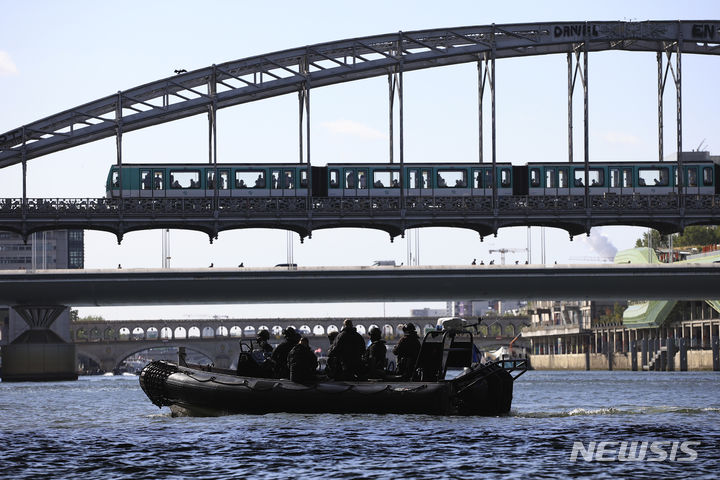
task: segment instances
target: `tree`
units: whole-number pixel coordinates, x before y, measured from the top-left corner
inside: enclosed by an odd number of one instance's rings
[[[656,230],[652,229],[648,232],[643,233],[642,237],[636,240],[635,248],[644,247],[648,247],[648,237],[650,236],[652,243],[652,248],[668,248],[668,243],[667,236],[662,235]]]
[[[682,234],[672,234],[673,247],[714,245],[720,243],[720,226],[696,226],[687,226]],[[654,230],[650,230],[652,243],[652,248],[669,248],[667,236],[660,235],[659,231]],[[636,247],[648,247],[648,233],[644,232],[642,237],[636,240]]]

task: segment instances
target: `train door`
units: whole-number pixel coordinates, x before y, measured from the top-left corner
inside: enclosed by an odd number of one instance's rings
[[[358,184],[358,178],[357,174],[356,169],[352,168],[345,168],[343,171],[342,186],[343,192],[343,196],[350,196],[354,197],[357,196]]]
[[[546,196],[557,196],[558,189],[557,186],[557,171],[555,167],[546,167],[544,170],[544,185],[543,194]]]
[[[343,191],[341,187],[340,174],[340,169],[336,168],[328,168],[328,173],[326,181],[328,185],[328,197],[335,197],[343,195]]]
[[[702,166],[702,181],[701,194],[715,194],[719,193],[717,190],[717,186],[714,180],[714,174],[717,170],[717,166],[715,169],[711,166]]]
[[[512,195],[512,172],[511,168],[503,167],[499,169],[499,184],[498,195]]]
[[[417,197],[421,195],[421,190],[423,187],[421,174],[420,169],[416,168],[408,168],[406,176],[406,192],[409,197]]]
[[[140,169],[139,172],[140,177],[139,192],[139,197],[152,197],[153,189],[152,174],[152,170],[148,169]]]
[[[153,169],[152,177],[152,197],[166,197],[166,192],[164,174],[164,170]]]
[[[558,196],[566,196],[570,195],[570,184],[569,167],[558,167],[557,172]]]
[[[609,192],[620,194],[629,194],[633,193],[632,171],[632,167],[614,167],[609,169],[610,176],[609,187]]]
[[[484,194],[483,173],[483,169],[479,168],[472,168],[471,173],[471,192],[472,196],[483,196]]]
[[[686,166],[685,169],[686,174],[685,177],[686,184],[685,193],[694,195],[698,195],[700,193],[698,171],[698,166]]]
[[[492,168],[484,168],[484,179],[483,183],[484,189],[484,195],[492,197],[494,177],[493,173]]]
[[[368,197],[370,193],[369,192],[369,174],[367,168],[356,168],[357,181],[356,196],[361,197]]]
[[[229,188],[229,171],[224,169],[222,170],[217,170],[217,175],[218,183],[217,187],[218,191],[218,196],[229,196],[230,193]],[[206,196],[210,197],[214,196],[215,186],[215,169],[207,169],[206,174],[206,181],[205,185],[206,191]]]
[[[529,195],[542,195],[544,192],[542,182],[542,172],[540,167],[533,166],[529,168],[528,191]]]

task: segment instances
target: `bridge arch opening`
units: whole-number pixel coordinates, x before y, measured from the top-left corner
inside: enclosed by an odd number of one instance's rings
[[[259,334],[262,330],[268,331],[269,334],[270,330],[266,325],[260,325],[262,326],[258,327],[257,333]]]
[[[311,328],[307,325],[301,325],[299,328],[299,333],[304,336],[307,336],[311,334],[312,332]]]
[[[171,340],[173,337],[173,332],[171,328],[169,327],[162,327],[160,331],[160,338],[163,340]]]
[[[159,330],[155,327],[149,327],[146,331],[146,337],[144,337],[148,340],[157,340],[159,337]]]
[[[195,339],[197,339],[201,338],[201,332],[199,328],[195,326],[193,326],[188,329],[188,338]]]
[[[242,336],[242,328],[238,326],[232,326],[229,330],[229,336],[232,338],[241,338]]]
[[[280,326],[276,325],[272,327],[271,333],[275,338],[279,338],[281,337],[283,332],[283,328]]]
[[[360,324],[358,324],[357,326],[356,324],[356,329],[359,334],[364,335],[366,334],[366,328],[364,325]]]
[[[104,330],[103,335],[103,340],[108,341],[114,340],[116,337],[116,332],[114,328],[113,327],[109,327]]]
[[[123,327],[119,329],[118,334],[118,339],[122,341],[124,341],[129,340],[131,336],[131,332],[129,328],[125,327]]]
[[[215,335],[214,330],[212,327],[204,327],[201,334],[202,338],[214,338]]]
[[[183,327],[176,327],[174,330],[173,338],[178,339],[186,339],[187,337],[187,330]]]
[[[131,336],[132,340],[143,340],[145,337],[145,331],[143,328],[139,327],[135,327],[132,331],[132,332]]]
[[[321,325],[314,325],[312,333],[316,336],[321,336],[325,334],[325,330],[323,326]]]
[[[228,337],[229,335],[229,331],[227,327],[223,326],[219,326],[215,331],[215,335],[218,337]]]
[[[391,339],[394,338],[394,328],[391,326],[393,325],[385,324],[382,329],[382,334],[383,338],[387,339]]]
[[[255,335],[256,330],[254,326],[246,326],[243,330],[242,332],[244,337],[254,337]]]

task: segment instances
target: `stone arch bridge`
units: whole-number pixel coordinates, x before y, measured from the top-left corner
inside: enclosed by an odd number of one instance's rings
[[[276,344],[281,341],[283,329],[292,326],[310,339],[311,346],[326,352],[329,345],[326,334],[342,327],[343,317],[328,318],[270,319],[232,319],[228,318],[164,320],[84,321],[71,322],[70,328],[77,355],[90,358],[106,371],[113,371],[128,357],[151,348],[183,346],[206,357],[218,367],[229,368],[237,358],[241,343],[249,343],[262,328],[270,331],[271,343]],[[530,323],[527,317],[484,318],[479,328],[476,343],[480,349],[506,345]],[[402,325],[413,321],[421,333],[435,328],[436,319],[411,317],[375,318],[358,318],[352,319],[359,332],[367,338],[367,333],[371,327],[376,326],[381,329],[383,336],[390,346],[402,336]]]

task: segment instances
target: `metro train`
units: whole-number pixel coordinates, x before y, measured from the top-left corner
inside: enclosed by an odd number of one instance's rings
[[[217,168],[210,164],[122,164],[122,175],[117,165],[111,167],[106,181],[107,197],[120,198],[121,180],[123,198],[162,198],[213,197],[216,189],[220,197],[305,197],[311,185],[313,197],[374,197],[399,196],[402,176],[406,196],[431,197],[491,196],[494,177],[498,196],[547,196],[585,195],[585,163],[533,163],[522,165],[496,163],[494,176],[492,165],[475,163],[404,164],[402,171],[398,164],[379,163],[369,164],[331,164],[311,168],[309,177],[307,164],[218,164]],[[663,195],[677,192],[682,181],[684,194],[720,195],[720,165],[713,160],[704,159],[684,162],[680,170],[675,162],[594,162],[590,164],[587,177],[589,195],[600,195],[611,193],[623,195]]]

